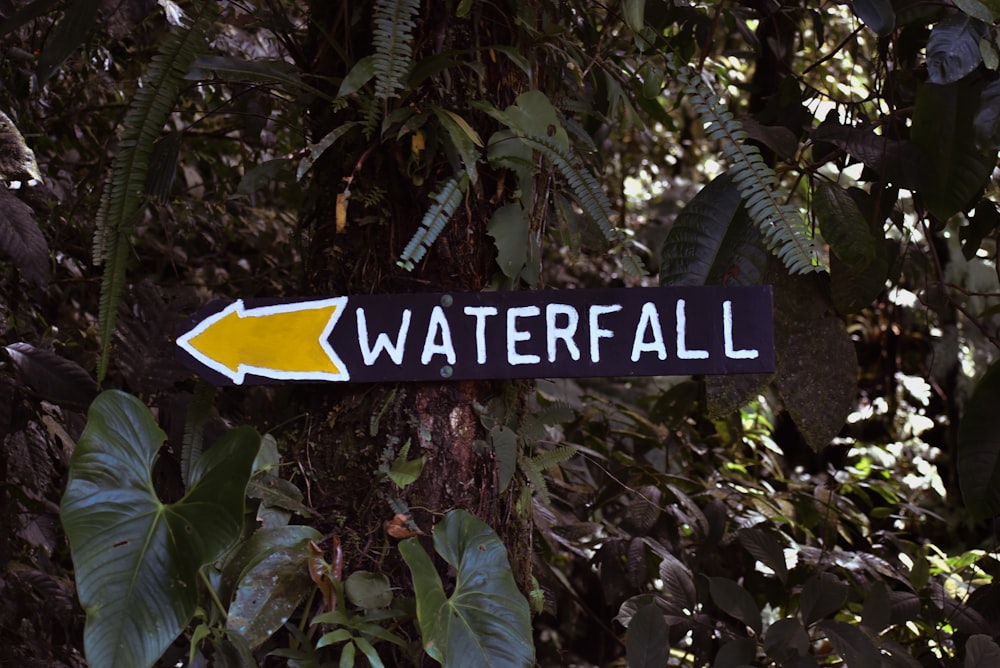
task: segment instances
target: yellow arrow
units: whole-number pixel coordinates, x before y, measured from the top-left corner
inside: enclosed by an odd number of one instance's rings
[[[328,339],[347,303],[347,296],[328,299],[246,309],[242,300],[237,300],[221,311],[205,319],[177,339],[177,344],[204,365],[231,379],[236,384],[242,384],[247,374],[283,380],[312,380],[347,381],[350,377],[346,367],[334,351]]]

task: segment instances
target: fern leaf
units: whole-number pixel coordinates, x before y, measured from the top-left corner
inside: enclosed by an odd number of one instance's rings
[[[563,446],[552,450],[548,450],[540,453],[531,458],[532,463],[540,470],[544,471],[557,465],[571,458],[577,454],[577,449],[572,446]]]
[[[604,190],[591,172],[579,164],[570,150],[552,138],[540,135],[520,134],[520,140],[541,154],[560,174],[569,186],[574,196],[588,218],[596,224],[612,247],[620,248],[622,253],[622,266],[632,276],[642,276],[646,273],[641,263],[632,250],[630,241],[624,232],[611,223],[612,206]]]
[[[174,102],[184,84],[184,76],[194,60],[206,47],[206,32],[215,13],[216,3],[204,1],[191,12],[193,19],[189,27],[173,30],[166,36],[143,78],[143,86],[138,89],[125,117],[123,137],[103,193],[96,220],[94,259],[96,265],[105,265],[100,298],[99,329],[103,349],[98,364],[98,380],[103,380],[107,370],[118,307],[125,285],[130,232],[142,211],[145,185],[154,145],[171,113]]]
[[[541,500],[546,505],[551,504],[551,497],[543,473],[544,469],[538,466],[532,458],[522,457],[519,460],[520,467],[526,478]]]
[[[776,174],[764,161],[757,148],[743,143],[748,134],[710,87],[686,65],[680,64],[672,57],[667,60],[671,68],[684,86],[683,90],[706,129],[708,138],[720,142],[723,155],[730,164],[732,177],[738,188],[751,218],[761,231],[769,250],[780,259],[791,273],[805,273],[824,270],[818,262],[818,254],[808,226],[797,208],[783,203],[783,197]]]
[[[399,91],[405,87],[405,81],[413,61],[413,31],[420,4],[418,0],[376,0],[373,17],[373,41],[375,52],[373,57],[376,97],[381,100],[399,97]]]
[[[461,203],[469,183],[468,175],[464,174],[460,177],[454,176],[447,180],[433,198],[434,202],[429,208],[422,219],[421,226],[404,249],[397,264],[409,271],[413,270],[415,262],[419,261],[438,237]]]

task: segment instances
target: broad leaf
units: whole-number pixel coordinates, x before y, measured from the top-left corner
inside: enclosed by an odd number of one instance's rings
[[[859,627],[843,622],[833,621],[825,621],[820,624],[821,631],[826,634],[835,651],[843,660],[845,665],[851,668],[881,668],[881,653],[870,637],[863,632]]]
[[[841,609],[847,600],[849,587],[838,578],[828,573],[819,573],[809,578],[803,586],[800,598],[800,612],[804,623],[808,626],[821,619]]]
[[[883,289],[888,271],[888,262],[883,238],[877,238],[854,198],[869,197],[864,191],[855,188],[850,192],[833,185],[824,183],[815,188],[813,205],[823,236],[831,246],[831,294],[836,308],[842,313],[854,313],[869,305]]]
[[[937,174],[919,192],[920,197],[932,214],[942,220],[970,207],[996,165],[997,153],[995,149],[980,149],[977,145],[974,123],[974,115],[979,107],[980,91],[964,81],[944,86],[926,83],[919,88],[913,119],[912,139],[926,151]]]
[[[984,87],[981,93],[978,108],[974,118],[975,144],[983,150],[996,149],[1000,146],[1000,80],[993,80]]]
[[[666,551],[659,555],[662,559],[659,569],[659,575],[663,583],[663,593],[671,611],[681,614],[689,614],[696,609],[698,602],[696,589],[691,571],[678,559]]]
[[[499,491],[505,491],[516,471],[518,447],[517,440],[517,433],[505,426],[498,426],[491,429],[489,433],[491,445],[493,446],[498,465],[499,483]]]
[[[528,603],[515,584],[504,546],[494,532],[484,523],[464,510],[452,510],[434,529],[434,545],[439,555],[457,571],[454,591],[448,596],[430,558],[416,538],[406,539],[399,544],[399,549],[412,574],[417,606],[417,617],[426,653],[446,667],[487,666],[534,666],[534,652]]]
[[[964,664],[965,668],[978,668],[984,666],[993,666],[1000,665],[1000,646],[997,645],[990,636],[982,634],[977,634],[969,637],[965,647],[966,651],[966,656]]]
[[[759,235],[743,208],[740,191],[727,173],[711,181],[688,203],[677,217],[663,244],[660,284],[664,286],[708,285],[760,285],[769,256],[762,243]]]
[[[215,78],[230,82],[271,82],[284,84],[294,91],[298,90],[302,85],[299,70],[294,64],[281,60],[269,60],[263,59],[247,60],[234,56],[212,55],[203,55],[194,60],[184,78],[197,81]]]
[[[239,535],[243,523],[244,491],[260,439],[251,428],[229,431],[195,463],[189,492],[178,503],[164,504],[158,498],[152,484],[152,467],[165,436],[146,407],[138,399],[116,390],[100,394],[90,408],[88,424],[71,458],[68,486],[62,500],[61,515],[73,556],[79,598],[88,616],[83,639],[88,663],[96,668],[126,666],[139,668],[152,665],[189,621],[197,605],[198,569],[219,556]]]
[[[363,609],[385,608],[391,605],[393,597],[392,589],[389,580],[384,574],[365,571],[354,571],[347,579],[344,584],[345,595],[352,604]]]
[[[766,633],[763,644],[764,649],[768,656],[782,665],[799,657],[808,655],[811,641],[807,632],[800,621],[793,617],[778,620],[771,624]]]
[[[774,532],[766,528],[767,524],[763,524],[741,530],[738,535],[741,544],[753,557],[773,571],[782,582],[786,582],[788,573],[784,552],[784,546],[774,534]]]
[[[89,373],[77,364],[51,351],[37,348],[28,343],[18,342],[6,346],[5,350],[19,379],[45,400],[61,405],[81,407],[88,407],[97,394],[97,385]]]
[[[712,664],[712,668],[751,668],[756,657],[757,642],[751,638],[737,638],[728,642],[720,648]]]
[[[875,134],[874,129],[870,127],[851,127],[840,125],[837,121],[826,120],[811,132],[812,141],[818,144],[828,143],[848,154],[876,172],[882,179],[898,186],[913,189],[922,187],[933,178],[932,168],[927,164],[928,156],[920,145],[908,140],[894,139]]]
[[[44,286],[49,281],[49,250],[46,240],[34,219],[34,211],[6,188],[0,186],[0,249],[14,261],[26,281],[37,286]]]
[[[37,75],[38,85],[43,86],[64,60],[80,47],[88,36],[97,18],[101,0],[79,0],[69,4],[62,18],[52,31],[38,60]]]
[[[854,0],[853,7],[855,14],[873,31],[882,37],[889,34],[895,29],[896,19],[891,0]]]
[[[978,20],[961,13],[956,13],[935,25],[931,31],[926,47],[928,76],[930,82],[936,84],[949,84],[957,81],[974,70],[983,59],[978,45],[980,40],[986,33],[985,26]]]
[[[759,636],[762,630],[762,622],[760,610],[750,593],[734,581],[723,577],[710,577],[709,580],[711,596],[716,605],[729,615],[741,621],[752,629]]]
[[[959,483],[965,505],[974,516],[981,518],[991,517],[1000,514],[1000,411],[1000,363],[994,363],[978,383],[965,406],[965,412],[959,424],[957,462]]]
[[[517,203],[507,205],[496,210],[489,222],[487,230],[489,235],[494,238],[497,249],[497,257],[496,261],[505,276],[511,279],[516,279],[521,273],[529,259],[529,223],[527,212]]]
[[[298,539],[282,545],[275,545],[273,550],[265,554],[258,552],[253,556],[261,556],[245,572],[237,585],[235,595],[228,610],[226,628],[243,636],[250,647],[256,647],[264,642],[285,623],[301,602],[314,588],[307,569],[309,539],[295,531],[285,531],[282,536]],[[290,530],[308,528],[288,526],[281,529]],[[317,532],[310,530],[317,537]]]
[[[769,273],[775,288],[775,347],[778,352],[775,382],[785,406],[799,431],[810,446],[817,451],[827,446],[843,427],[854,403],[857,389],[857,353],[843,321],[832,312],[820,285],[812,277],[790,277],[779,271]]]
[[[630,621],[626,632],[625,643],[628,668],[664,668],[669,658],[668,628],[661,609],[654,603],[650,603],[639,608]]]

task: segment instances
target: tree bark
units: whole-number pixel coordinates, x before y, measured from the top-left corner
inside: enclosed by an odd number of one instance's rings
[[[530,579],[530,520],[513,512],[512,490],[499,493],[496,462],[476,408],[504,391],[500,384],[488,382],[443,382],[300,389],[309,417],[306,446],[299,459],[309,478],[307,502],[321,514],[325,530],[339,534],[345,548],[345,573],[361,568],[384,571],[396,582],[408,581],[385,525],[402,508],[412,512],[413,527],[428,534],[439,516],[455,508],[467,509],[493,527],[512,550],[511,561],[522,589]],[[480,165],[480,178],[427,256],[411,273],[395,264],[418,225],[438,182],[454,173],[454,163],[441,154],[424,179],[414,178],[407,168],[412,157],[411,138],[378,137],[377,130],[370,140],[339,144],[314,165],[312,202],[303,219],[304,294],[331,295],[395,293],[404,301],[406,292],[481,291],[495,273],[494,246],[485,231],[502,178]],[[371,9],[358,10],[353,3],[312,2],[313,23],[324,28],[314,34],[310,52],[317,81],[339,81],[350,68],[327,39],[336,39],[355,61],[371,52]],[[463,116],[486,138],[496,127],[488,116],[469,108],[466,94],[473,86],[494,97],[499,109],[511,103],[524,82],[491,61],[482,86],[463,68],[450,68],[447,79],[431,78],[418,89],[405,91],[406,105],[439,105]],[[415,60],[450,49],[470,49],[479,44],[505,43],[503,35],[482,33],[508,24],[506,18],[480,16],[478,22],[444,15],[433,1],[425,3],[414,34]],[[423,456],[427,461],[417,481],[401,491],[380,473],[408,445],[410,459]],[[347,121],[350,110],[332,112],[330,102],[317,99],[311,109],[313,142]],[[351,191],[347,225],[338,230],[335,218],[338,196]],[[376,207],[365,206],[357,194],[381,189],[386,195]],[[383,219],[366,225],[357,222],[366,216]]]

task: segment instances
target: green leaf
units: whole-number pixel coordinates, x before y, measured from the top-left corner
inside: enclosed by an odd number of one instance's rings
[[[392,603],[393,595],[389,579],[383,573],[374,573],[362,570],[353,572],[344,583],[345,596],[353,605],[366,610],[388,607]]]
[[[426,652],[445,667],[455,667],[500,665],[511,668],[534,665],[534,651],[528,603],[515,584],[504,546],[494,532],[484,523],[464,510],[452,510],[434,529],[434,545],[439,555],[457,571],[457,580],[451,596],[447,596],[433,563],[416,538],[407,539],[399,543],[399,549],[412,574],[417,607],[417,618]]]
[[[49,246],[36,221],[32,208],[16,197],[8,188],[0,186],[0,243],[0,250],[12,259],[26,282],[41,287],[48,283],[50,272]]]
[[[835,576],[824,572],[812,576],[803,584],[799,605],[803,622],[808,626],[821,619],[841,609],[846,602],[848,594],[848,586]]]
[[[822,285],[811,277],[792,277],[782,272],[772,270],[769,275],[774,288],[775,349],[782,352],[777,357],[775,383],[786,409],[807,443],[817,452],[826,447],[841,430],[855,402],[857,389],[857,352],[842,319],[833,313]]]
[[[995,151],[1000,145],[1000,80],[995,80],[990,82],[983,88],[976,113],[974,118],[975,142],[978,147],[984,150],[992,149]]]
[[[823,236],[830,245],[833,256],[831,260],[831,293],[838,311],[842,313],[854,313],[869,305],[883,289],[888,271],[888,262],[883,239],[874,235],[869,224],[851,193],[834,185],[822,183],[814,190],[813,207]],[[869,197],[864,191],[855,188],[858,197]]]
[[[994,363],[977,384],[965,407],[965,411],[959,426],[957,450],[957,461],[959,484],[965,505],[974,517],[985,518],[1000,515],[1000,410],[1000,363]]]
[[[835,651],[844,660],[844,665],[853,668],[881,668],[881,653],[871,638],[858,627],[844,622],[834,621],[823,621],[819,626],[821,631],[826,634]]]
[[[977,146],[974,116],[979,107],[979,91],[969,83],[964,81],[944,86],[926,83],[919,88],[913,119],[912,139],[926,151],[937,174],[918,194],[932,214],[943,221],[960,211],[966,211],[974,202],[996,164],[997,152],[992,148],[984,150]]]
[[[753,638],[737,638],[728,642],[720,648],[712,664],[712,668],[752,668],[756,656],[757,644]]]
[[[501,207],[494,212],[488,224],[487,232],[494,239],[497,250],[497,263],[506,277],[516,279],[528,262],[529,234],[529,222],[527,213],[519,204],[515,203]]]
[[[626,653],[628,668],[665,668],[669,658],[669,630],[662,611],[656,603],[650,603],[639,608],[629,622],[625,638]]]
[[[416,0],[376,0],[372,19],[373,27],[372,43],[375,48],[373,63],[375,79],[376,97],[381,100],[399,97],[400,92],[405,88],[407,76],[413,63],[413,33],[420,10],[420,3]]]
[[[759,636],[762,630],[762,621],[760,611],[752,596],[748,591],[731,579],[722,577],[709,577],[711,598],[719,608],[731,616],[741,621],[748,626]]]
[[[778,620],[771,624],[766,633],[763,644],[764,650],[768,656],[776,661],[779,665],[783,665],[787,662],[791,662],[798,657],[809,656],[810,639],[806,630],[798,619],[791,617]]]
[[[635,33],[641,33],[645,25],[645,0],[623,0],[623,15],[627,26]]]
[[[729,174],[723,174],[706,185],[680,212],[663,243],[660,284],[664,286],[734,285],[760,285],[767,265],[768,255],[762,244],[760,237],[743,208],[740,192]]]
[[[457,152],[469,177],[470,183],[474,186],[478,181],[478,173],[477,166],[480,156],[478,148],[484,145],[478,134],[468,123],[464,118],[449,110],[435,106],[433,110],[441,125],[445,128],[452,145]]]
[[[374,77],[374,62],[372,56],[366,56],[357,61],[344,78],[337,93],[338,98],[351,95],[359,90],[369,81]]]
[[[61,504],[61,517],[70,543],[80,601],[88,616],[83,639],[90,666],[151,666],[191,619],[197,605],[199,568],[218,557],[239,535],[243,524],[244,492],[260,438],[250,427],[228,432],[195,463],[190,491],[177,503],[165,504],[158,499],[152,483],[152,467],[165,436],[148,409],[138,399],[116,390],[101,393],[90,407],[88,423],[71,458],[68,485]]]
[[[94,265],[104,264],[99,305],[98,330],[101,342],[101,353],[97,366],[97,378],[100,383],[107,373],[120,302],[126,283],[126,270],[131,248],[129,235],[142,211],[145,187],[153,146],[173,110],[173,105],[184,84],[183,75],[206,45],[206,32],[216,11],[216,4],[205,1],[191,7],[192,23],[190,27],[173,29],[165,37],[142,78],[143,84],[135,93],[125,117],[121,141],[102,195],[96,219],[94,242]]]
[[[965,668],[979,668],[983,666],[993,666],[1000,665],[1000,647],[989,636],[981,634],[977,634],[969,637],[965,644],[966,656],[964,664]]]
[[[288,158],[278,158],[255,165],[246,171],[240,180],[235,193],[229,199],[245,198],[277,180],[288,182],[292,182],[293,176],[294,162]]]
[[[763,525],[758,525],[741,530],[738,535],[741,544],[753,557],[772,570],[782,582],[786,582],[788,574],[783,545],[774,534]]]
[[[41,398],[53,403],[71,407],[84,408],[90,405],[97,394],[97,385],[87,371],[74,362],[48,350],[37,348],[26,342],[16,342],[3,347],[18,378]]]
[[[978,42],[987,34],[983,23],[964,14],[957,13],[946,18],[934,26],[928,39],[926,49],[927,58],[928,80],[934,84],[949,84],[957,81],[974,70],[983,61]]]
[[[198,81],[216,78],[229,82],[282,83],[294,92],[303,87],[298,68],[294,64],[281,60],[248,60],[234,56],[216,55],[203,55],[194,60],[184,78]]]
[[[891,0],[855,0],[852,4],[855,14],[873,31],[882,37],[891,33],[895,27],[896,19]]]
[[[988,4],[977,0],[953,0],[955,5],[966,14],[985,23],[991,23],[1000,17],[1000,4],[995,0],[988,0]]]
[[[518,447],[517,434],[510,428],[503,426],[496,426],[489,431],[490,442],[494,449],[498,464],[499,484],[500,491],[505,491],[516,471]]]
[[[286,525],[286,526],[258,529],[248,538],[240,542],[235,550],[227,555],[221,569],[221,578],[217,588],[220,598],[225,601],[231,601],[237,592],[237,585],[255,568],[271,554],[281,552],[295,553],[301,551],[308,554],[308,541],[322,541],[322,535],[313,528],[302,525]]]
[[[280,535],[281,541],[268,540],[274,547],[273,551],[265,554],[254,552],[254,557],[261,557],[247,569],[237,585],[234,597],[228,611],[226,628],[241,634],[252,648],[261,645],[284,624],[306,596],[315,588],[307,570],[309,557],[308,540],[297,532],[288,531],[268,537],[272,539]],[[287,530],[300,527],[280,527]],[[261,529],[266,532],[279,530]]]
[[[422,456],[411,460],[407,459],[410,443],[408,440],[393,462],[388,473],[390,480],[400,488],[404,488],[416,481],[419,477],[426,462],[426,457]]]
[[[97,18],[101,0],[77,0],[68,5],[66,10],[60,21],[52,31],[39,57],[36,74],[39,86],[43,86],[66,58],[79,48],[87,38]]]
[[[891,624],[891,600],[889,590],[885,581],[877,580],[869,587],[862,610],[862,625],[875,635],[879,634]]]
[[[344,124],[333,129],[317,142],[308,145],[308,152],[301,160],[296,171],[296,180],[301,180],[305,174],[309,171],[318,159],[344,135],[358,125],[356,121],[352,121]]]
[[[658,569],[659,576],[663,583],[663,591],[665,600],[672,611],[681,614],[690,614],[697,609],[698,601],[697,593],[692,573],[681,561],[667,551],[660,555],[662,560]]]
[[[469,185],[469,176],[463,172],[460,176],[454,176],[446,180],[432,198],[433,202],[423,216],[420,227],[415,233],[404,249],[397,264],[411,272],[414,267],[414,263],[422,259],[430,247],[438,237],[461,203]]]

